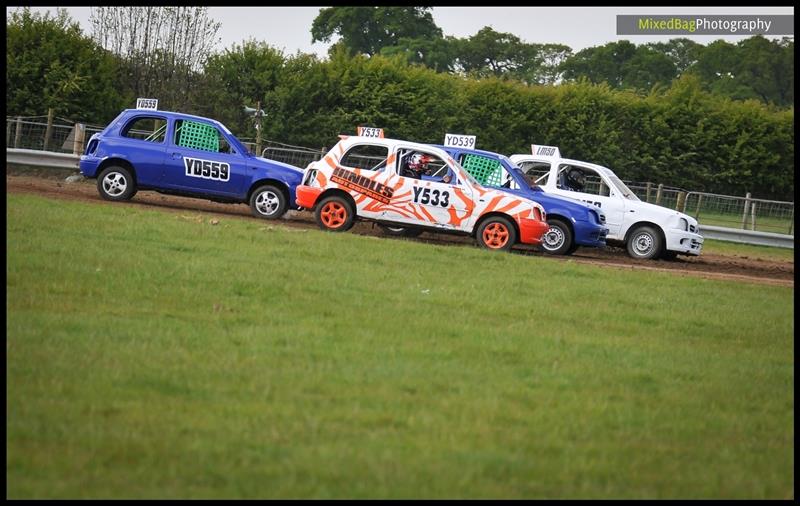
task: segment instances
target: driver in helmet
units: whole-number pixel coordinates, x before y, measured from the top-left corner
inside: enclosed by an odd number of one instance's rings
[[[566,189],[573,191],[582,192],[584,189],[585,179],[585,175],[583,171],[577,168],[573,167],[567,172],[566,183]]]
[[[421,175],[428,173],[430,169],[428,165],[433,159],[427,154],[416,152],[409,156],[400,174],[402,176],[417,179],[421,179]]]

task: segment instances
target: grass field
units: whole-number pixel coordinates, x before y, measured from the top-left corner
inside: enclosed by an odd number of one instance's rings
[[[794,498],[794,432],[793,289],[583,265],[533,256],[496,254],[468,246],[444,246],[283,227],[280,223],[233,219],[194,212],[174,213],[105,204],[88,204],[7,193],[7,498]]]

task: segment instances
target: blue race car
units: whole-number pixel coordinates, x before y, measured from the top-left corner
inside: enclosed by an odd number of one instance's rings
[[[270,219],[280,218],[289,208],[295,208],[295,190],[302,177],[301,168],[255,156],[221,123],[212,119],[180,113],[147,109],[125,109],[102,132],[92,135],[80,160],[80,171],[85,177],[97,179],[97,187],[101,197],[113,201],[129,200],[140,190],[152,190],[162,193],[205,199],[226,203],[248,203],[255,217]]]
[[[592,247],[605,247],[608,229],[605,225],[605,216],[602,210],[592,205],[575,200],[546,193],[518,168],[508,157],[494,152],[457,147],[437,145],[452,156],[468,172],[486,187],[499,189],[534,201],[542,205],[545,210],[549,229],[542,238],[542,247],[548,253],[556,255],[569,255],[575,252],[579,246]]]

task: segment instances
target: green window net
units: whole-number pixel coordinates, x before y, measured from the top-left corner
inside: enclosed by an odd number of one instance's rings
[[[502,169],[500,161],[494,160],[477,155],[467,154],[463,156],[462,167],[480,183],[486,186],[502,186]]]
[[[219,152],[219,137],[215,128],[209,125],[191,121],[183,121],[179,129],[179,138],[177,143],[179,146],[213,152]]]

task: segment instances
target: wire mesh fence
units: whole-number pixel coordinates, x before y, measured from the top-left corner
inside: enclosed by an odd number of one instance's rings
[[[789,202],[768,200],[751,198],[749,193],[744,197],[722,195],[700,192],[688,192],[681,210],[697,219],[700,224],[764,232],[793,235],[794,229],[794,202]]]
[[[309,163],[319,160],[327,153],[327,149],[323,147],[317,150],[310,148],[285,144],[273,141],[266,141],[266,146],[263,150],[261,156],[273,160],[293,165],[304,169]]]

